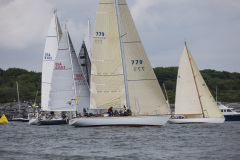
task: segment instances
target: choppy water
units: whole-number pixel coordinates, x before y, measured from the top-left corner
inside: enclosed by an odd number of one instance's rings
[[[183,125],[175,124],[167,124],[163,127],[143,127],[139,128],[125,127],[108,127],[86,128],[76,128],[68,125],[54,126],[32,126],[27,123],[17,122],[11,122],[8,124],[0,124],[0,130],[1,134],[0,141],[0,160],[10,160],[30,160],[47,159],[56,160],[69,159],[73,160],[82,159],[146,159],[204,159],[240,159],[240,122],[226,122],[222,124],[187,124]]]

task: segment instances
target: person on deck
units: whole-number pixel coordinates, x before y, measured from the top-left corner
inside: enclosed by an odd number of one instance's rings
[[[113,116],[113,112],[112,108],[114,107],[110,107],[108,110],[109,117],[112,116]]]
[[[127,116],[127,109],[125,105],[124,106],[123,111],[123,115],[126,116]]]

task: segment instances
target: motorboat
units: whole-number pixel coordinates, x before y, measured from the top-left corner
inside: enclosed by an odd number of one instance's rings
[[[225,117],[225,121],[240,121],[240,113],[235,111],[234,112],[234,108],[230,108],[227,106],[226,106],[219,102],[217,102],[217,104],[219,107],[219,108],[224,116]]]

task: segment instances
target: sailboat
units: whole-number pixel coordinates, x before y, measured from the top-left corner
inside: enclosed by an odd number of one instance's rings
[[[50,110],[49,106],[50,96],[51,83],[54,65],[55,65],[55,60],[58,48],[58,45],[62,35],[62,31],[57,15],[57,10],[55,10],[53,15],[49,26],[45,44],[44,52],[43,56],[42,67],[42,73],[41,92],[41,110],[45,111],[49,111]],[[35,125],[37,124],[38,118],[37,119],[36,117],[29,120],[29,124]]]
[[[169,111],[165,98],[146,54],[130,13],[129,9],[125,0],[100,0],[97,13],[94,33],[93,36],[93,46],[91,62],[91,87],[90,106],[89,110],[95,110],[101,116],[95,117],[85,117],[73,119],[69,121],[70,125],[82,127],[97,126],[163,126],[168,120],[170,118]],[[127,108],[131,110],[131,116],[115,116],[109,117],[104,113],[112,106],[114,111],[119,111],[123,109],[123,106],[127,106]]]
[[[176,91],[175,106],[175,117],[168,121],[170,123],[223,123],[225,120],[217,104],[207,86],[197,67],[197,66],[187,46],[186,41],[184,49],[181,57],[178,71]]]
[[[18,112],[18,116],[17,117],[13,117],[11,121],[22,121],[23,117],[20,116],[20,105],[19,94],[18,81],[16,81],[17,90],[18,100],[18,105],[19,109]]]
[[[50,24],[47,35],[44,52],[42,66],[42,81],[41,100],[41,105],[42,110],[47,111],[49,110],[50,93],[53,70],[57,53],[59,41],[61,40],[62,34],[62,30],[60,26],[56,11],[57,10],[55,10],[52,18]]]
[[[90,104],[89,105],[90,99],[90,93],[88,85],[86,81],[82,70],[80,66],[69,34],[67,30],[64,30],[59,45],[56,57],[54,62],[55,64],[53,70],[49,100],[50,98],[49,105],[49,111],[54,112],[54,111],[65,112],[70,112],[74,117],[78,116],[76,114],[83,111],[83,108],[87,108]],[[42,120],[40,121],[41,125],[45,125],[50,124],[48,125],[61,124],[67,124],[66,120],[59,117],[60,118]]]

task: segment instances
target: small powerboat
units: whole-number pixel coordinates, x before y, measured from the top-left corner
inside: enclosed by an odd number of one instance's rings
[[[229,107],[224,105],[219,102],[217,102],[217,104],[219,107],[221,111],[225,118],[225,121],[240,121],[240,113],[237,112],[233,110],[235,108],[229,108]]]

